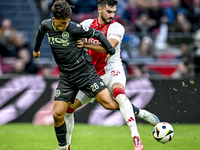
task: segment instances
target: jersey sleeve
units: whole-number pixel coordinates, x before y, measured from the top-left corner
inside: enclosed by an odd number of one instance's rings
[[[92,23],[94,20],[95,19],[87,19],[83,21],[79,24],[86,26],[86,27],[90,27]]]
[[[94,29],[91,28],[77,23],[76,22],[73,26],[73,32],[72,30],[73,35],[74,35],[78,38],[92,38],[93,37],[95,33]]]
[[[86,26],[86,27],[90,27],[94,19],[87,19],[83,21],[79,24]],[[87,40],[87,38],[84,38],[85,43]]]
[[[124,27],[120,24],[118,23],[114,23],[112,24],[111,24],[108,30],[107,38],[109,39],[110,38],[118,40],[119,42],[122,41],[125,31]]]
[[[46,32],[45,27],[45,22],[46,24],[45,20],[44,20],[39,27],[37,33],[36,34],[34,46],[34,51],[37,52],[40,50],[41,44],[43,39]]]
[[[76,36],[79,38],[91,38],[93,37],[99,40],[103,46],[104,46],[109,54],[113,55],[115,52],[115,50],[104,35],[99,31],[89,27],[85,26],[84,25],[76,24],[75,33],[76,31]]]

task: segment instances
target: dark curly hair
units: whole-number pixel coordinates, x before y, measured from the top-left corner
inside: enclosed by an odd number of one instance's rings
[[[56,1],[55,1],[51,9],[53,16],[54,17],[57,19],[63,19],[70,18],[72,14],[71,6],[72,7],[74,6],[69,5],[69,3],[65,0],[58,0]]]
[[[98,0],[98,7],[105,7],[107,5],[111,7],[116,6],[118,2],[117,0]]]

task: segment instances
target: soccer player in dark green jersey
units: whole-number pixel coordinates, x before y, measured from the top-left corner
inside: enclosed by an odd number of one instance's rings
[[[115,50],[106,38],[101,32],[88,27],[85,27],[79,24],[69,21],[72,14],[71,7],[65,0],[59,0],[53,3],[52,10],[53,18],[49,19],[43,21],[39,27],[36,35],[33,54],[35,59],[39,61],[40,51],[40,47],[45,34],[47,34],[49,43],[56,63],[58,67],[60,72],[59,81],[54,98],[54,110],[53,114],[55,131],[59,146],[58,150],[69,149],[66,145],[66,132],[67,134],[64,118],[65,113],[68,108],[74,101],[75,97],[80,89],[90,97],[95,97],[97,101],[107,109],[119,109],[119,106],[116,101],[113,100],[106,86],[102,80],[97,74],[94,67],[91,62],[91,58],[89,54],[82,48],[78,48],[76,44],[78,38],[89,38],[93,37],[99,40],[104,47],[102,51],[111,55],[115,54]]]

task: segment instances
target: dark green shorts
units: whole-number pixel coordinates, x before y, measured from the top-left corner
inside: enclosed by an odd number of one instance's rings
[[[56,92],[54,98],[55,101],[66,101],[66,102],[70,101],[74,104],[74,100],[79,90],[80,90],[85,93],[88,97],[94,97],[101,91],[107,87],[105,84],[96,72],[93,66],[92,67],[88,67],[83,70],[77,74],[76,75],[73,79],[73,80],[70,78],[60,75],[59,80],[58,86],[56,90]]]

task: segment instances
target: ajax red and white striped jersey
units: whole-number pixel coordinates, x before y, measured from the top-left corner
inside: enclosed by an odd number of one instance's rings
[[[116,66],[121,64],[120,51],[121,51],[120,47],[124,34],[125,30],[123,26],[119,23],[113,20],[110,24],[104,24],[102,25],[98,23],[98,18],[94,19],[88,19],[82,22],[81,24],[87,27],[90,27],[97,30],[101,31],[105,36],[108,40],[110,38],[115,39],[119,41],[119,43],[115,48],[115,54],[113,55],[105,62],[107,55],[104,53],[91,50],[88,49],[88,53],[91,55],[92,59],[92,64],[94,65],[97,72],[100,76],[104,74],[105,74],[105,66],[112,67]],[[100,43],[97,39],[93,38],[89,38],[91,39],[86,39],[86,42],[91,43]]]

